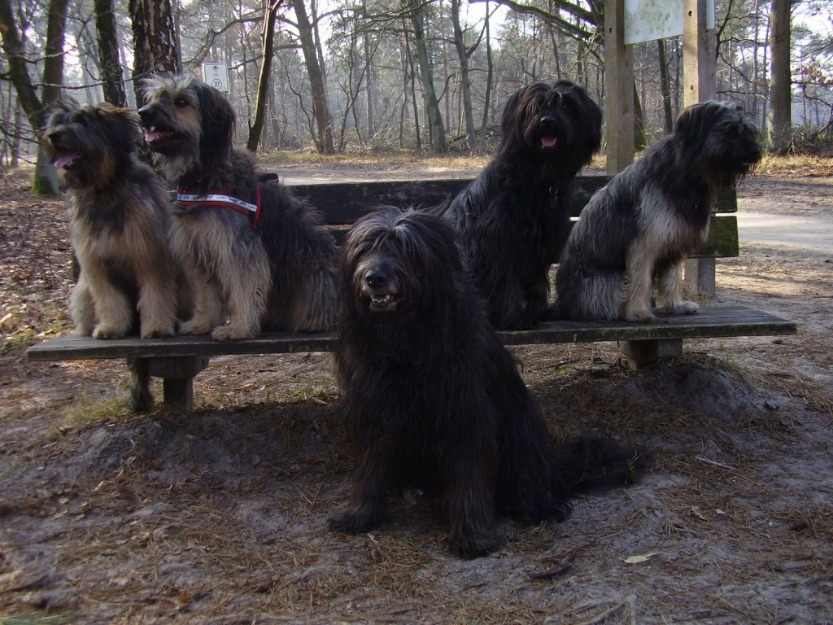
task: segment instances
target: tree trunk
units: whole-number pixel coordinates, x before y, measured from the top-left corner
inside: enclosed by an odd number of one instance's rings
[[[18,100],[32,127],[38,130],[43,124],[43,106],[28,72],[28,61],[25,55],[25,50],[9,0],[0,0],[0,31],[3,41],[3,48],[8,64],[8,70],[7,75],[13,84],[17,93]]]
[[[469,52],[466,48],[460,21],[460,0],[451,0],[451,11],[454,36],[454,43],[460,65],[462,97],[462,106],[464,115],[466,136],[469,146],[473,146],[475,139],[475,131],[471,92],[469,65]]]
[[[434,152],[443,153],[447,150],[445,131],[442,116],[433,81],[433,76],[424,29],[424,12],[423,5],[414,0],[409,0],[408,6],[409,16],[413,29],[415,51],[421,80],[425,110],[428,120],[430,135]]]
[[[122,79],[121,68],[119,60],[119,50],[115,16],[113,10],[113,0],[95,0],[94,5],[95,10],[99,61],[101,68],[101,77],[105,100],[121,108],[127,105],[126,95]]]
[[[372,66],[373,56],[370,33],[368,28],[364,28],[363,37],[363,53],[365,66],[366,118],[366,130],[368,141],[372,141],[375,130],[375,113],[374,109],[375,105],[373,97],[374,85]],[[367,14],[367,0],[362,0],[362,15],[366,20]]]
[[[134,59],[133,76],[137,102],[142,102],[141,83],[143,79],[159,73],[179,73],[177,46],[172,6],[170,0],[129,0],[128,9],[131,19],[134,38]]]
[[[634,142],[634,150],[638,152],[646,148],[647,144],[644,121],[644,115],[640,98],[634,81],[633,95],[634,101],[634,118],[633,122]]]
[[[262,37],[262,57],[257,89],[257,94],[254,119],[250,127],[246,146],[249,151],[256,152],[260,140],[266,113],[269,90],[269,80],[273,57],[275,22],[277,10],[281,5],[283,0],[269,0],[264,16],[264,23]]]
[[[482,120],[482,130],[484,138],[490,118],[492,87],[494,72],[494,66],[492,52],[490,33],[490,17],[489,4],[487,0],[486,6],[485,17],[486,57],[486,61],[487,65],[483,115]]]
[[[48,12],[46,44],[46,57],[44,61],[42,99],[43,106],[47,108],[61,97],[63,88],[65,28],[68,0],[50,0]],[[57,195],[60,191],[56,171],[45,152],[42,146],[39,146],[36,165],[35,176],[33,182],[33,191],[40,195]]]
[[[293,3],[302,50],[309,79],[313,102],[313,114],[317,128],[317,133],[312,134],[318,153],[331,154],[335,152],[333,137],[332,121],[323,68],[319,63],[313,32],[313,28],[306,11],[304,0],[295,0]]]
[[[782,153],[788,149],[791,141],[791,107],[790,32],[790,0],[772,0],[771,11],[771,120],[771,135],[772,149],[777,152]]]
[[[63,47],[67,0],[51,0],[47,25],[46,58],[44,62],[43,80],[44,84],[42,98],[38,96],[28,72],[28,61],[22,39],[16,23],[13,10],[8,0],[0,0],[0,30],[3,40],[3,49],[6,55],[8,66],[8,75],[15,87],[20,104],[26,115],[33,130],[38,131],[44,126],[46,106],[60,96],[63,79]],[[55,170],[45,157],[42,147],[39,146],[36,169],[32,185],[34,192],[41,195],[56,195],[59,191]]]
[[[671,91],[667,61],[665,42],[661,39],[657,39],[657,45],[658,59],[660,75],[660,85],[663,104],[664,122],[664,130],[666,134],[670,134],[673,130],[673,116],[671,102]]]

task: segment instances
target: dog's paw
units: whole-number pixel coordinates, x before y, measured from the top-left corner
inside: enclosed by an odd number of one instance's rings
[[[218,341],[243,340],[253,338],[257,335],[257,332],[246,329],[242,329],[230,324],[228,325],[217,326],[211,333],[212,338]]]
[[[143,338],[158,338],[172,336],[174,333],[174,329],[172,325],[167,326],[156,328],[154,327],[142,328],[140,335]]]
[[[100,323],[100,324],[96,326],[92,333],[92,337],[96,339],[117,339],[122,338],[126,335],[127,331],[125,328],[109,324]]]
[[[501,546],[502,542],[501,538],[497,532],[488,534],[449,536],[448,541],[448,546],[450,551],[457,556],[463,559],[472,559],[484,556],[495,551]]]
[[[698,312],[700,307],[698,303],[687,300],[682,300],[675,302],[666,304],[664,307],[664,311],[674,314],[693,314]]]
[[[626,310],[624,316],[626,321],[639,322],[645,323],[653,321],[655,317],[651,310],[646,308],[647,309],[642,309]]]
[[[214,326],[202,319],[192,319],[181,324],[179,330],[179,334],[196,335],[208,334]]]

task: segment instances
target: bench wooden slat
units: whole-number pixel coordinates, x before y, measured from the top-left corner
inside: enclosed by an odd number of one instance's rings
[[[737,220],[736,215],[712,215],[708,239],[704,245],[689,256],[689,258],[716,258],[737,257],[739,253],[739,242]]]
[[[598,341],[655,340],[674,338],[698,338],[795,334],[796,323],[742,306],[704,307],[695,315],[670,315],[659,313],[655,322],[646,324],[625,322],[578,322],[562,321],[546,323],[534,329],[519,331],[498,331],[501,338],[509,345]],[[303,334],[265,334],[251,340],[222,342],[213,341],[209,336],[179,336],[157,339],[128,338],[115,340],[98,340],[87,337],[71,336],[61,337],[31,346],[26,353],[31,361],[51,361],[126,358],[157,358],[175,356],[205,356],[332,351],[336,344],[336,334],[331,332]]]
[[[460,191],[470,182],[471,178],[452,178],[445,179],[410,181],[370,181],[345,183],[335,182],[322,182],[310,184],[288,184],[299,197],[306,198],[323,213],[325,224],[333,226],[343,226],[350,225],[373,205],[386,204],[404,207],[414,206],[425,207],[437,205]],[[576,177],[570,216],[578,217],[592,195],[606,184],[611,177],[605,175],[585,175]],[[723,190],[715,201],[714,213],[737,213],[737,204],[735,188]]]
[[[739,242],[736,215],[712,215],[708,239],[705,245],[691,254],[688,258],[714,258],[737,257],[739,253]],[[347,234],[348,226],[333,228],[332,232],[338,245],[342,245]]]
[[[526,344],[611,341],[633,341],[753,336],[786,335],[795,334],[797,330],[795,323],[761,311],[742,306],[703,307],[698,313],[690,315],[673,315],[656,311],[657,317],[652,323],[618,322],[559,321],[543,324],[534,329],[521,331],[501,331],[500,335],[507,345]]]

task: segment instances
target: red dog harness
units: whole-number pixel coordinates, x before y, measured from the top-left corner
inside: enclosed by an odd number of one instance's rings
[[[191,193],[187,188],[177,188],[176,201],[179,206],[186,210],[191,208],[208,207],[226,208],[247,215],[250,219],[252,230],[256,231],[260,222],[262,203],[260,185],[256,185],[256,190],[254,202],[247,198],[242,198],[231,195],[225,190],[218,190],[212,193],[200,194]]]

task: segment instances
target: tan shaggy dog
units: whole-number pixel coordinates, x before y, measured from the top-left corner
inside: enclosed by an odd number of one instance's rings
[[[174,334],[176,327],[178,305],[177,270],[167,244],[169,204],[166,190],[156,172],[136,158],[136,141],[141,137],[135,111],[102,103],[91,107],[65,99],[51,110],[42,138],[70,198],[72,245],[80,266],[80,274],[72,293],[70,311],[77,333],[100,339],[116,339],[138,331],[141,337],[158,337]],[[134,364],[133,403],[136,409],[148,408],[152,402],[148,377],[140,361]]]
[[[193,319],[181,326],[180,333],[210,334],[216,340],[253,338],[263,329],[290,331],[330,331],[335,326],[335,285],[334,276],[337,254],[333,236],[322,227],[317,213],[276,180],[265,181],[258,176],[252,155],[231,145],[236,116],[228,100],[217,90],[188,75],[150,78],[145,84],[145,105],[139,111],[148,144],[159,157],[164,176],[178,188],[170,238],[172,248],[195,288],[196,308]]]

